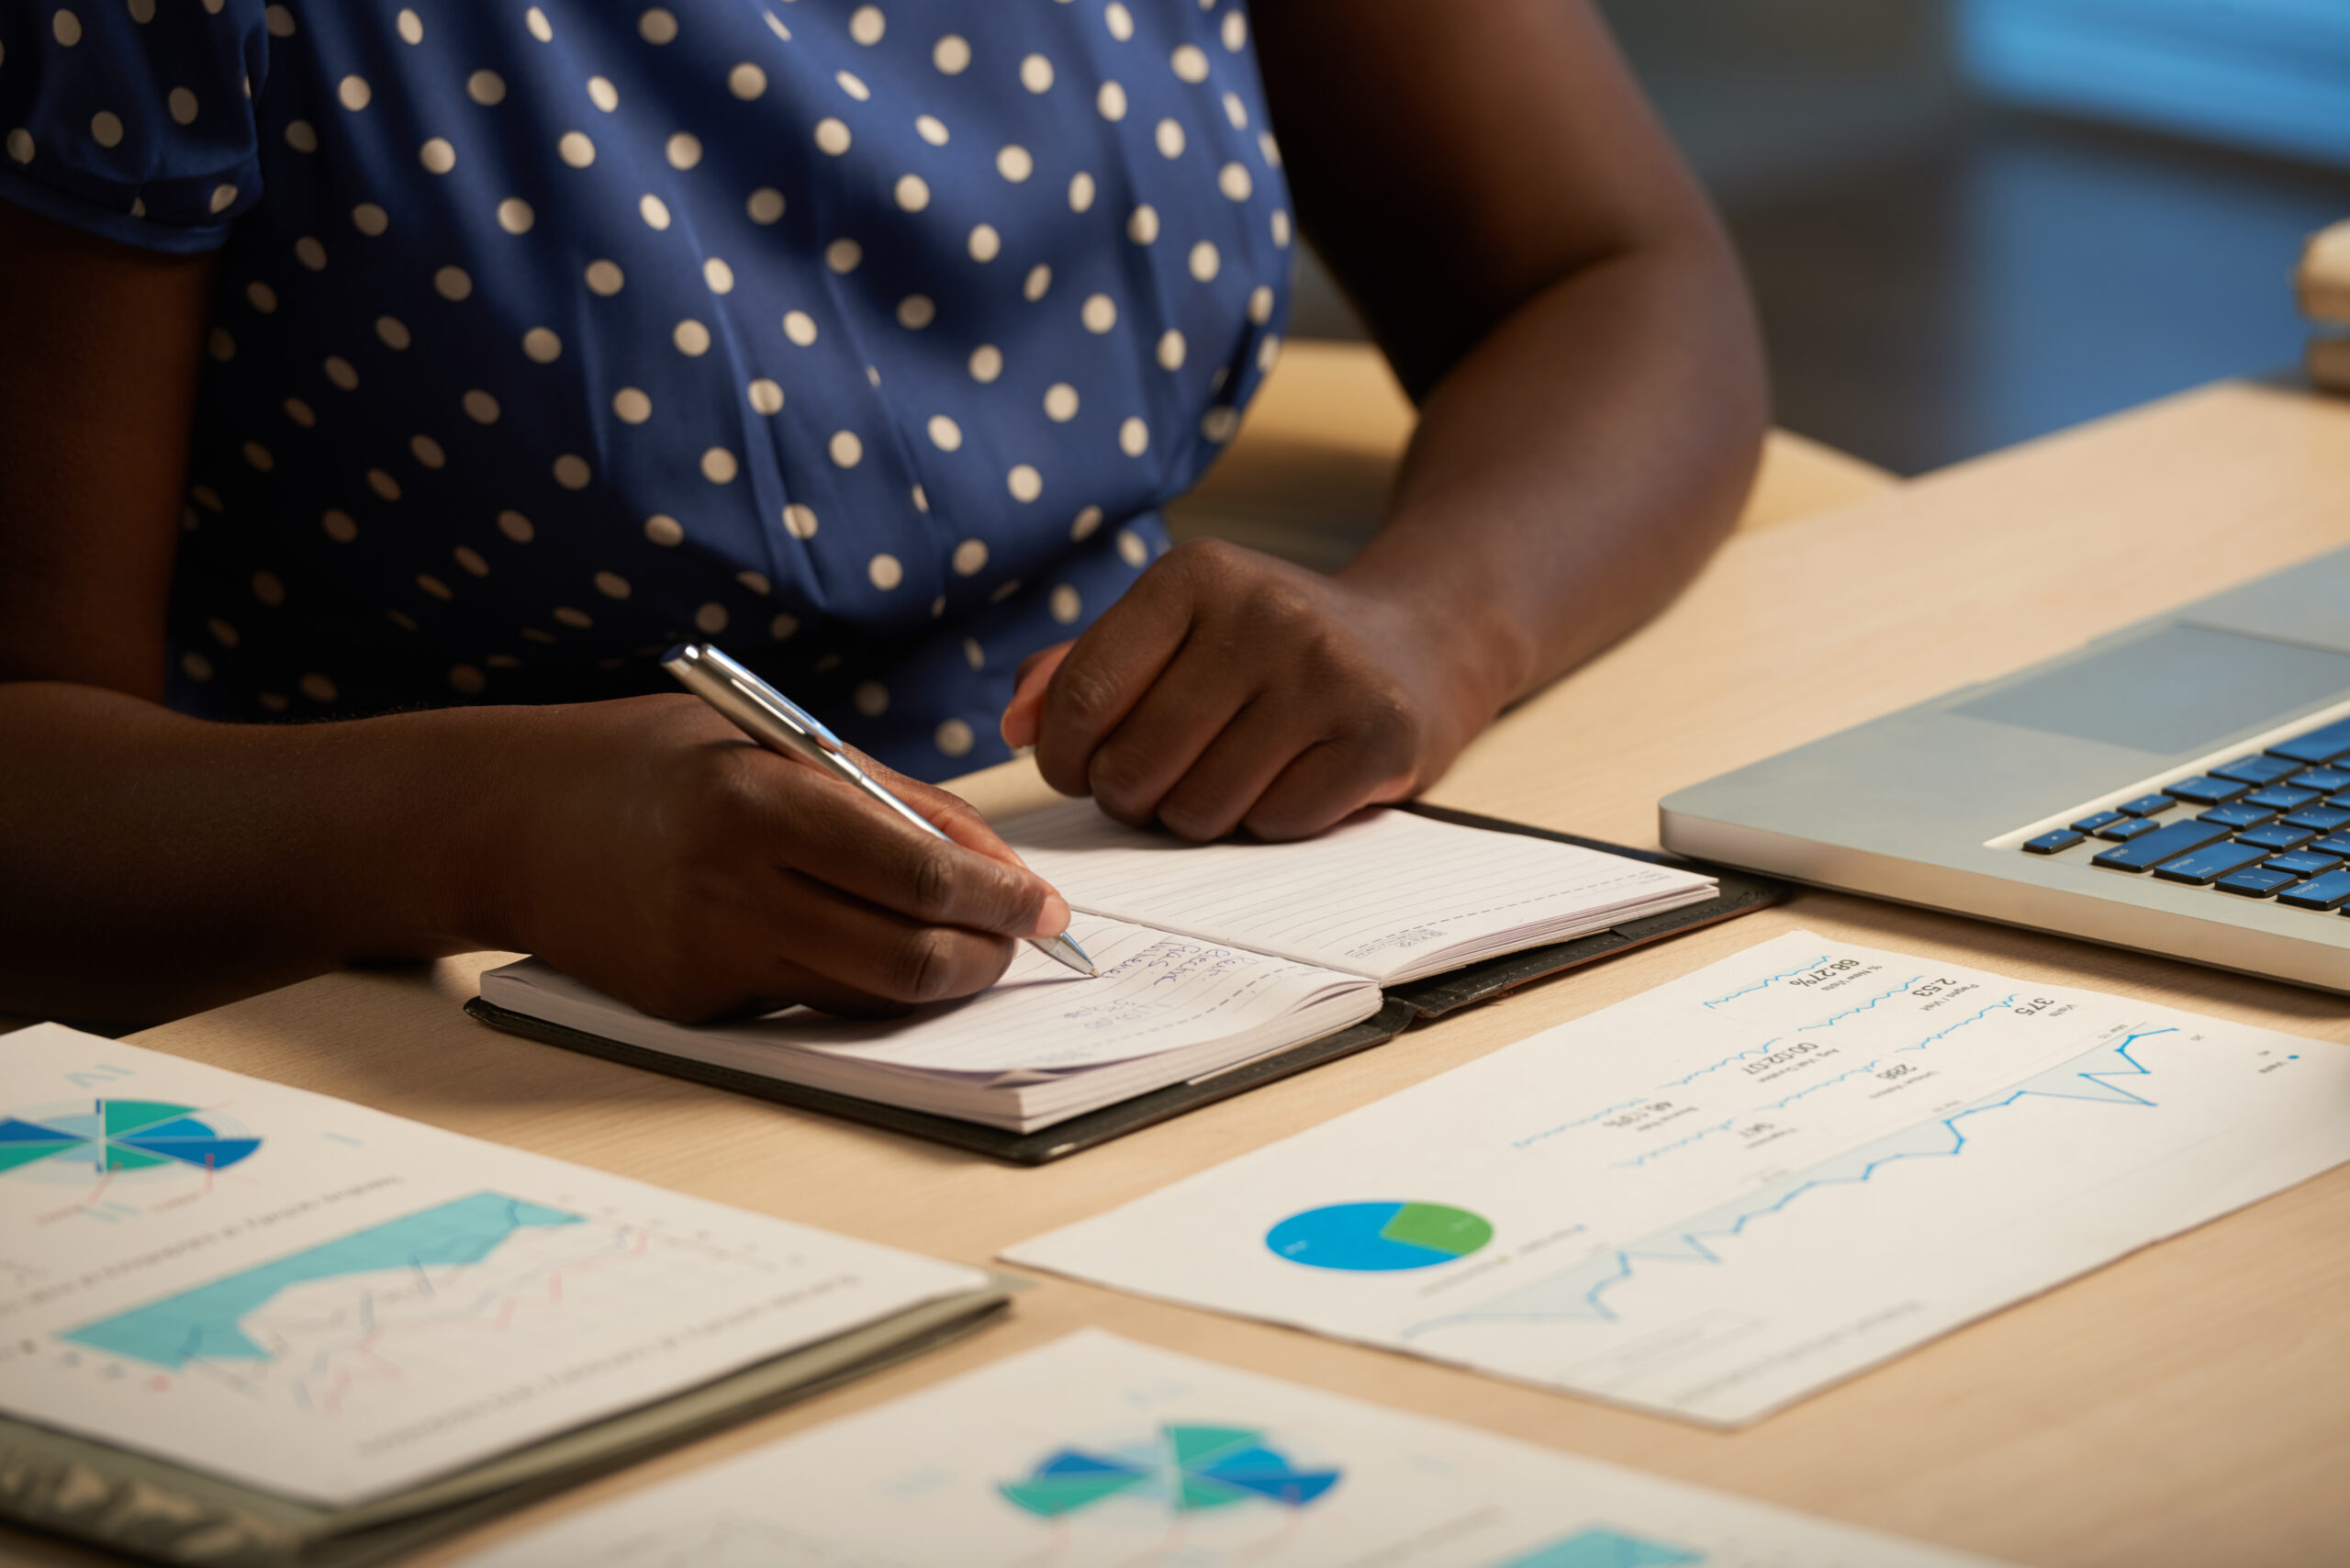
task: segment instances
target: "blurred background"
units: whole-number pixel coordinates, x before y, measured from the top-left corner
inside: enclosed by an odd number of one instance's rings
[[[2307,233],[2350,212],[2350,0],[1598,0],[1658,110],[1722,208],[1747,264],[1771,350],[1779,423],[1902,475],[1913,475],[2217,377],[2288,368],[2300,353],[2288,275]],[[1361,329],[1308,258],[1292,335],[1356,339]]]

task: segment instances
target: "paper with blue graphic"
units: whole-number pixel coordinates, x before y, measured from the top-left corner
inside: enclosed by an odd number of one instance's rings
[[[1964,1323],[2350,1159],[2350,1049],[2079,990],[2042,985],[1795,932],[1104,1215],[1011,1249],[1011,1260],[1157,1296],[1245,1314],[1710,1423],[1742,1424]]]
[[[695,1387],[748,1365],[986,1282],[982,1273],[731,1209],[114,1041],[46,1025],[0,1037],[0,1411],[294,1496],[335,1506],[390,1494],[536,1439]]]
[[[468,1560],[460,1568],[1989,1568],[1983,1562],[1191,1358],[1088,1328],[946,1383],[569,1517]]]

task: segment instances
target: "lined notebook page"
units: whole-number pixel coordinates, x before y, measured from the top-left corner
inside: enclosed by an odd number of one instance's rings
[[[1006,841],[1078,909],[1388,981],[1413,979],[1521,946],[1557,940],[1712,895],[1709,877],[1543,839],[1465,827],[1397,811],[1373,807],[1312,840],[1277,844],[1224,842],[1203,846],[1120,825],[1080,799],[998,823]]]
[[[1248,1034],[1314,1004],[1353,994],[1352,1015],[1324,1026],[1337,1027],[1377,1010],[1379,996],[1356,977],[1192,937],[1080,914],[1070,928],[1102,971],[1095,980],[1077,975],[1024,944],[1002,981],[976,997],[923,1007],[902,1018],[848,1021],[799,1008],[740,1024],[697,1027],[671,1024],[637,1012],[532,958],[485,974],[481,995],[495,1004],[593,1033],[708,1059],[712,1046],[813,1052],[837,1062],[993,1081],[1018,1081],[1177,1051]]]

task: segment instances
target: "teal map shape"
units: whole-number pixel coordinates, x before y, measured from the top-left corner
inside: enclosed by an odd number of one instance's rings
[[[33,1117],[0,1116],[0,1174],[48,1159],[88,1165],[102,1172],[184,1165],[209,1170],[223,1170],[244,1159],[260,1147],[260,1138],[224,1135],[200,1117],[193,1107],[169,1103],[101,1099],[90,1112]]]
[[[1602,1529],[1590,1529],[1537,1549],[1534,1552],[1494,1564],[1493,1568],[1687,1568],[1704,1562],[1702,1553]]]
[[[1341,1478],[1338,1469],[1300,1470],[1265,1441],[1262,1432],[1250,1428],[1171,1424],[1162,1427],[1156,1445],[1105,1454],[1066,1447],[1044,1460],[1022,1481],[999,1484],[999,1493],[1025,1512],[1054,1519],[1125,1493],[1159,1497],[1178,1513],[1222,1508],[1257,1500],[1301,1509],[1325,1495]]]
[[[479,1263],[520,1229],[583,1224],[582,1216],[494,1193],[480,1193],[375,1226],[71,1331],[61,1338],[96,1350],[175,1371],[192,1360],[270,1360],[271,1352],[244,1333],[241,1321],[292,1286],[318,1281],[377,1271]]]

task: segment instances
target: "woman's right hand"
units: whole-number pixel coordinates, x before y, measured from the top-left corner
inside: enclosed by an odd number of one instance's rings
[[[482,939],[536,954],[565,972],[645,1012],[685,1022],[748,1015],[799,1002],[837,1014],[875,1014],[984,990],[1004,972],[1019,937],[1056,935],[1069,923],[1069,905],[1013,854],[968,803],[858,756],[865,767],[952,840],[927,836],[838,779],[761,748],[699,700],[682,693],[543,709],[475,710],[473,720],[494,723],[472,896]]]

